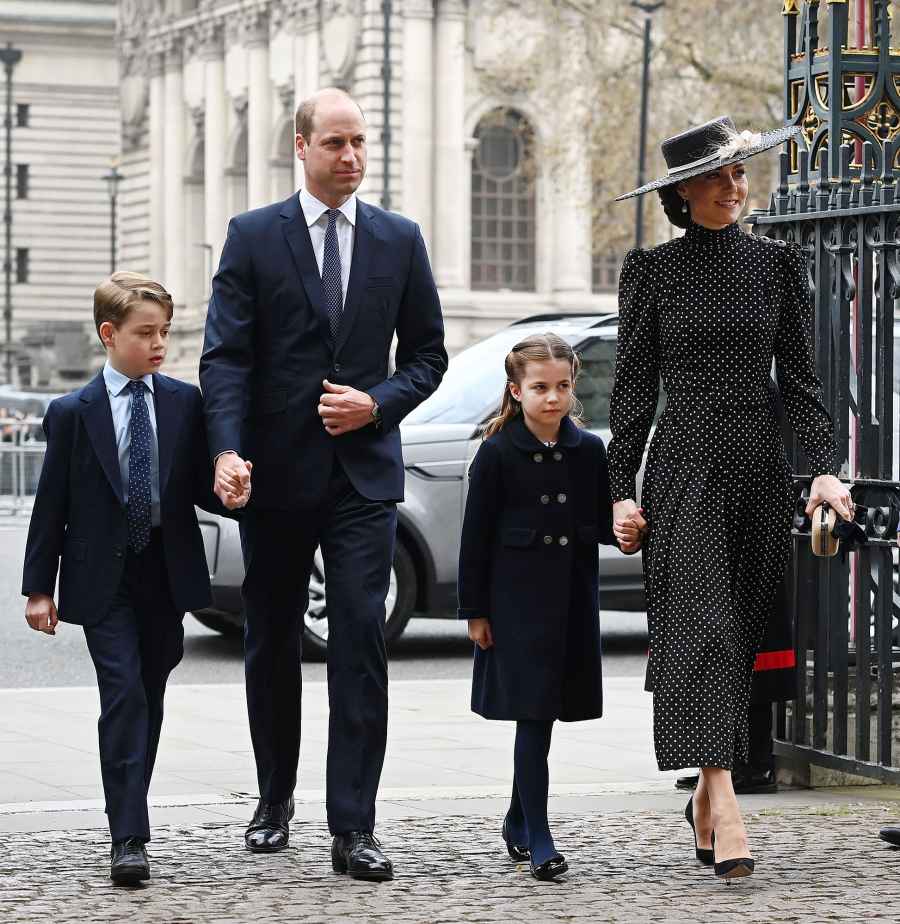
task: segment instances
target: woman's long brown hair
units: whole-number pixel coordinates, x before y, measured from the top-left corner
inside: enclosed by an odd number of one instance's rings
[[[507,378],[498,414],[487,422],[483,435],[485,439],[502,429],[512,418],[521,413],[521,404],[512,396],[509,386],[512,382],[520,387],[525,374],[526,367],[529,362],[544,362],[550,360],[563,360],[569,363],[573,382],[572,401],[569,416],[579,426],[583,426],[581,406],[574,394],[574,385],[580,370],[580,360],[576,353],[566,341],[554,333],[530,336],[514,345],[504,361]]]

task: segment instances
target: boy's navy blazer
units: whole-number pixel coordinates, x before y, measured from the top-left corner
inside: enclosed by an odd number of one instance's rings
[[[126,510],[109,399],[102,371],[85,386],[50,403],[43,422],[47,446],[27,539],[22,592],[53,595],[59,568],[59,620],[88,626],[102,620],[122,579],[127,543]],[[157,373],[153,375],[159,461],[160,513],[164,553],[173,605],[179,613],[208,605],[211,600],[208,569],[194,503],[219,513],[226,512],[212,493],[212,473],[205,436],[201,394],[197,387]]]
[[[421,234],[415,222],[357,200],[353,253],[342,319],[336,341],[332,340],[321,279],[298,193],[288,199],[232,218],[213,285],[200,370],[211,454],[234,450],[253,463],[251,506],[284,509],[313,506],[323,500],[335,454],[357,492],[373,501],[402,501],[404,474],[398,423],[437,388],[447,365],[440,303]],[[326,433],[317,410],[324,379],[368,392],[380,406],[383,421],[334,438]],[[395,371],[388,367],[394,333],[397,337]]]

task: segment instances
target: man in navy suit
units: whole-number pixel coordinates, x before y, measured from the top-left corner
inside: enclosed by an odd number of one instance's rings
[[[253,498],[240,523],[244,559],[245,657],[248,708],[261,799],[244,838],[248,849],[262,853],[287,847],[299,756],[301,679],[300,644],[312,560],[317,544],[323,548],[329,619],[328,670],[330,716],[327,767],[327,811],[334,869],[360,879],[391,879],[394,869],[374,838],[375,802],[385,749],[387,714],[387,670],[383,624],[396,527],[396,503],[403,499],[404,473],[398,424],[437,388],[447,365],[440,305],[421,234],[414,222],[356,199],[366,166],[366,122],[357,104],[343,91],[327,88],[298,106],[295,144],[305,172],[304,189],[287,200],[233,217],[214,282],[200,371],[210,449],[215,459],[216,491],[239,493],[249,482],[246,459],[253,462]],[[390,349],[396,333],[396,369],[389,371]]]
[[[183,612],[208,605],[211,597],[204,547],[193,505],[224,513],[212,490],[213,477],[203,425],[201,394],[196,387],[160,374],[173,311],[172,298],[161,285],[136,273],[118,272],[99,286],[94,295],[94,322],[108,355],[104,368],[88,385],[50,403],[42,424],[48,442],[27,538],[22,591],[27,598],[26,620],[33,629],[54,635],[59,621],[82,625],[97,675],[101,706],[99,737],[102,778],[111,837],[111,877],[115,883],[132,884],[151,877],[145,843],[151,839],[146,798],[160,737],[166,679],[183,655]],[[230,508],[246,503],[246,492],[222,495]],[[52,601],[59,568],[59,608]]]

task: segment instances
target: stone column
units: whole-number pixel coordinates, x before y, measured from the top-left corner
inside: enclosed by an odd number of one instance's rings
[[[164,217],[165,213],[164,158],[165,124],[165,84],[164,71],[165,57],[162,51],[157,49],[151,52],[150,61],[149,124],[149,182],[150,186],[149,219],[150,226],[149,241],[149,273],[152,278],[161,280],[165,273],[165,236]]]
[[[248,165],[247,172],[248,194],[248,208],[252,209],[269,203],[269,159],[272,124],[271,102],[272,94],[269,78],[269,32],[267,10],[258,8],[247,12],[244,22],[244,44],[247,50],[248,102]]]
[[[419,223],[427,245],[432,249],[432,224],[434,161],[433,125],[434,73],[433,49],[434,7],[433,0],[407,0],[405,7],[403,51],[402,168],[403,212]]]
[[[204,128],[205,229],[204,242],[212,246],[211,260],[214,272],[218,263],[224,241],[228,217],[225,190],[225,162],[227,142],[227,98],[224,67],[224,36],[221,22],[209,21],[204,24],[201,36],[201,55],[204,61],[205,102]]]
[[[294,0],[293,6],[289,8],[292,16],[295,30],[293,47],[294,55],[294,110],[305,99],[318,89],[318,26],[318,3],[314,0]],[[303,163],[295,157],[294,166],[294,188],[301,188],[304,182]]]
[[[184,239],[184,206],[185,108],[183,97],[182,50],[179,37],[169,36],[166,41],[165,60],[165,120],[163,162],[164,166],[164,262],[165,270],[163,282],[177,304],[184,304],[186,296],[184,285],[185,252]]]
[[[466,169],[464,116],[465,104],[465,28],[466,6],[463,0],[437,0],[434,71],[441,78],[436,82],[434,106],[435,146],[433,243],[434,274],[438,285],[447,288],[462,288],[465,284],[469,234],[464,222],[466,210],[460,207],[458,185],[462,170]]]

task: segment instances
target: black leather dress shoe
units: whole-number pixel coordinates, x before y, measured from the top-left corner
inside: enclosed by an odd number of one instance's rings
[[[747,794],[776,793],[778,788],[774,770],[762,770],[751,767],[739,767],[734,770],[732,776],[733,785],[735,793],[739,795]]]
[[[375,881],[385,881],[393,879],[393,864],[381,851],[380,844],[373,834],[366,832],[349,832],[334,836],[332,847],[332,865],[335,872],[348,874],[355,879]]]
[[[113,842],[111,849],[111,863],[110,878],[116,885],[135,885],[141,881],[149,880],[151,876],[149,862],[143,841],[135,837]]]
[[[891,827],[882,827],[879,833],[879,838],[893,846],[900,847],[900,827]]]
[[[293,817],[295,808],[293,795],[288,800],[277,803],[268,803],[260,799],[253,817],[245,833],[245,845],[250,851],[263,853],[280,851],[288,846],[289,838],[289,822]]]

